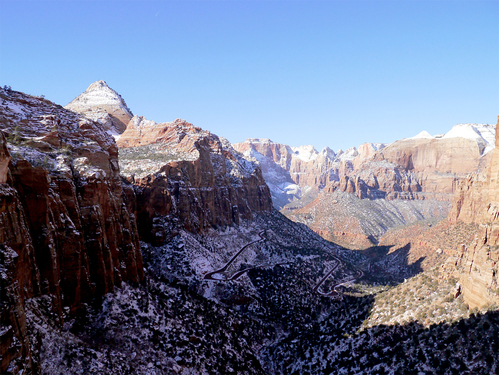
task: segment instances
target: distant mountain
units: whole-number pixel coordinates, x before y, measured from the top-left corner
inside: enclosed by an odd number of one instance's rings
[[[348,247],[363,248],[374,245],[389,228],[432,217],[445,217],[449,211],[453,194],[460,180],[468,174],[485,169],[494,148],[495,126],[484,124],[460,124],[455,126],[446,134],[433,136],[424,131],[413,137],[400,140],[388,145],[368,143],[342,151],[335,152],[327,147],[319,153],[312,146],[292,147],[276,143],[266,139],[249,139],[242,143],[234,144],[234,148],[250,160],[258,161],[271,191],[274,205],[291,219],[308,225],[327,239]]]
[[[357,150],[354,146],[344,152],[340,149],[336,153],[327,147],[319,152],[312,146],[291,147],[287,145],[275,143],[268,139],[257,139],[253,138],[241,143],[233,144],[234,149],[242,153],[249,160],[259,161],[265,179],[271,191],[274,207],[281,209],[287,204],[301,200],[306,201],[314,198],[328,183],[339,180],[339,176],[344,173],[345,164],[352,161],[356,166],[376,151],[382,148],[386,145],[372,143],[363,145]]]

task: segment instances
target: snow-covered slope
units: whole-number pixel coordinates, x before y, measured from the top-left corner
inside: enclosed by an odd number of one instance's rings
[[[94,121],[98,122],[104,125],[110,134],[117,136],[123,132],[133,115],[123,99],[116,91],[109,87],[105,81],[100,80],[91,84],[86,91],[81,94],[67,105],[66,104],[65,108],[82,114]]]
[[[434,137],[430,135],[427,131],[421,131],[420,133],[415,136],[410,138],[411,139],[429,139],[434,138]]]
[[[465,124],[457,124],[448,132],[442,135],[431,136],[426,130],[421,132],[415,136],[408,138],[409,139],[440,139],[461,138],[476,141],[482,151],[482,155],[484,155],[495,148],[495,125],[483,124],[467,123]]]
[[[445,134],[442,138],[463,138],[472,140],[476,141],[478,145],[482,148],[483,147],[482,155],[486,154],[495,148],[495,125],[483,124],[458,124],[453,127],[449,132]]]

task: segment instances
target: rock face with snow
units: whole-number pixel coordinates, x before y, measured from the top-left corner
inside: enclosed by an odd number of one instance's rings
[[[272,203],[269,189],[265,183],[259,165],[241,157],[226,140],[192,125],[186,121],[178,119],[170,123],[157,123],[134,116],[119,140],[121,173],[133,182],[138,201],[137,216],[142,237],[153,243],[161,243],[170,235],[164,223],[174,217],[178,218],[180,225],[192,232],[200,232],[209,227],[232,225],[242,219],[251,219],[254,212],[272,211]]]
[[[480,228],[473,243],[469,246],[461,245],[447,263],[448,271],[458,277],[464,297],[471,307],[481,307],[488,304],[499,303],[499,201],[499,147],[499,134],[496,133],[495,143],[496,147],[493,151],[489,166],[486,170],[469,176],[460,183],[454,197],[452,208],[448,218],[453,222],[475,223],[480,224]]]
[[[342,159],[328,174],[333,176],[317,198],[303,207],[286,211],[286,215],[293,220],[305,223],[326,238],[348,247],[361,248],[372,246],[388,228],[433,216],[446,216],[449,211],[453,195],[460,180],[469,174],[484,169],[491,157],[494,147],[495,125],[462,124],[454,126],[447,134],[433,137],[426,132],[421,132],[417,136],[397,141],[385,147],[368,144],[361,145],[358,150],[352,148],[338,157]],[[372,203],[339,199],[337,192],[351,193],[361,200],[365,199],[374,200]],[[379,214],[372,215],[378,211],[377,202],[384,207]],[[407,205],[415,206],[408,211],[404,209]],[[419,199],[422,203],[408,203]],[[352,222],[355,217],[362,218]],[[388,205],[384,200],[392,202]]]
[[[249,139],[244,142],[233,144],[234,149],[243,154],[245,158],[259,162],[265,179],[271,190],[274,206],[280,209],[290,202],[307,197],[313,197],[329,183],[333,181],[338,181],[340,175],[353,168],[354,163],[359,164],[375,150],[382,148],[384,144],[363,144],[361,153],[354,147],[344,152],[340,150],[336,153],[328,147],[319,152],[312,146],[291,147],[283,144],[275,143],[268,139]]]
[[[451,368],[467,373],[494,373],[497,368],[497,312],[450,324],[444,323],[460,305],[426,298],[429,294],[447,298],[449,290],[438,291],[419,284],[387,297],[379,283],[399,282],[419,271],[417,262],[409,266],[403,263],[405,252],[397,252],[388,259],[372,260],[363,253],[346,250],[321,238],[306,226],[290,221],[271,207],[270,196],[257,165],[242,158],[227,141],[182,120],[159,124],[138,117],[130,122],[119,151],[103,125],[42,99],[0,88],[0,372],[10,374],[48,374],[103,373],[111,375],[132,374],[200,374],[357,373],[402,372],[408,367],[441,374]],[[367,200],[337,189],[332,193],[350,200],[344,207],[354,207],[353,200],[374,205],[368,210],[376,216],[396,200]],[[345,151],[344,170],[352,168],[357,155],[373,153],[370,147]],[[407,310],[407,304],[397,304],[395,316],[390,311],[401,296],[429,309]],[[398,206],[401,216],[419,215],[412,209],[425,200],[414,200],[406,207]],[[418,312],[433,311],[446,310],[423,324]],[[307,147],[297,152],[308,161],[315,151]],[[148,271],[141,275],[141,253]],[[382,307],[378,302],[381,294],[385,295]],[[137,232],[142,236],[139,251]],[[396,326],[381,323],[399,321]]]
[[[9,365],[13,373],[24,369],[27,373],[36,372],[32,367],[24,309],[26,299],[42,295],[50,296],[50,308],[60,322],[65,308],[74,313],[84,302],[89,302],[113,290],[123,282],[140,283],[144,276],[138,235],[133,214],[126,209],[118,162],[118,150],[113,139],[106,132],[102,125],[44,99],[0,88],[0,130],[6,137],[0,135],[0,265],[2,276],[2,301],[10,301],[1,304],[0,313],[2,325],[0,352],[0,372],[4,374]]]
[[[65,106],[65,108],[84,115],[90,119],[103,125],[106,130],[115,135],[120,134],[125,130],[128,123],[133,115],[120,95],[108,86],[105,81],[100,80],[91,84],[86,91]]]
[[[450,201],[459,181],[468,174],[478,171],[486,166],[490,156],[490,152],[494,147],[495,125],[467,124],[455,125],[446,135],[433,137],[426,132],[422,132],[415,137],[399,140],[365,158],[363,162],[354,164],[352,170],[340,176],[340,181],[334,183],[330,190],[336,187],[341,190],[355,193],[360,197],[394,199],[398,198],[409,199],[419,199],[432,198]]]
[[[292,158],[294,153],[289,146],[275,143],[268,139],[248,139],[246,142],[233,144],[234,149],[242,154],[249,160],[257,161],[260,165],[264,177],[271,191],[274,206],[279,208],[288,202],[289,196],[302,196],[302,188],[298,186],[292,178],[289,172]]]

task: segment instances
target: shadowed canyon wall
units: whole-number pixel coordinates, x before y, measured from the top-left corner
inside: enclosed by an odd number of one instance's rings
[[[37,357],[32,351],[38,351],[27,338],[26,300],[46,295],[56,320],[62,326],[65,318],[75,315],[84,303],[99,303],[100,297],[126,282],[138,285],[145,280],[139,239],[158,245],[168,240],[179,226],[198,233],[208,228],[236,224],[241,220],[252,220],[254,211],[272,211],[272,204],[269,191],[258,166],[238,156],[227,141],[180,120],[148,129],[151,139],[133,132],[145,125],[140,118],[134,116],[123,136],[123,162],[118,161],[118,148],[112,135],[121,124],[103,114],[86,107],[82,109],[86,116],[70,111],[43,98],[28,95],[8,89],[0,89],[0,256],[1,288],[0,373],[39,372]],[[100,81],[88,88],[97,103],[104,97],[114,114],[121,113],[120,121],[125,120],[129,112],[119,96]],[[124,177],[120,175],[120,162],[123,166]]]

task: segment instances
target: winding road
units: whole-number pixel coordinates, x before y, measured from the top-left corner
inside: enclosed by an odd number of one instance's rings
[[[219,269],[212,272],[208,273],[204,276],[204,279],[207,280],[224,281],[237,280],[240,276],[254,267],[241,270],[237,272],[229,278],[224,274],[229,267],[242,253],[247,247],[253,244],[261,241],[265,239],[262,235],[265,231],[262,231],[258,233],[260,239],[250,242],[241,248],[225,265],[225,266]]]
[[[333,274],[342,263],[340,259],[334,257],[335,264],[317,284],[313,289],[313,291],[318,293],[323,296],[338,300],[343,300],[343,292],[336,290],[337,287],[353,281],[362,277],[364,274],[362,270],[355,268],[357,275],[351,275],[336,281],[329,289],[326,293],[320,290],[321,285]],[[204,276],[204,280],[223,281],[230,281],[237,280],[246,272],[256,267],[251,267],[235,272],[231,277],[227,277],[226,272],[227,270],[238,257],[251,245],[266,239],[263,236],[264,231],[258,232],[259,239],[248,243],[244,246],[221,268],[212,272],[208,273]]]
[[[335,282],[335,284],[331,286],[329,292],[323,292],[319,290],[320,286],[328,279],[339,266],[342,262],[336,258],[337,263],[319,282],[314,288],[313,290],[323,296],[330,297],[334,299],[339,299],[339,300],[343,299],[343,293],[335,289],[340,286],[353,281],[360,278],[364,275],[363,271],[359,269],[354,270],[359,274],[355,276],[352,275],[339,280]]]

